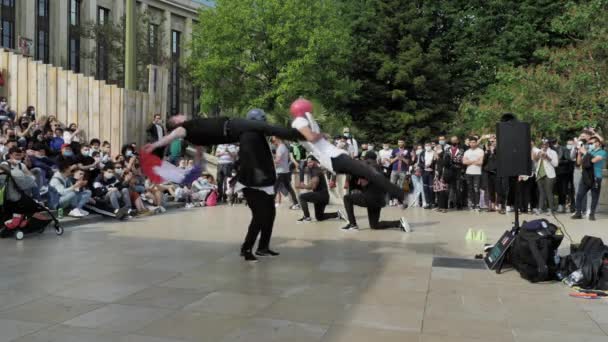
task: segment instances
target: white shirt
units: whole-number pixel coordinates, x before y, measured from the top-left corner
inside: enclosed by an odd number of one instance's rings
[[[324,168],[333,173],[334,173],[331,159],[339,156],[343,154],[348,154],[347,152],[333,145],[325,139],[323,137],[314,143],[307,141],[302,141],[302,145],[317,159]],[[296,129],[300,129],[306,127],[310,127],[311,130],[316,133],[320,133],[320,129],[319,126],[310,113],[306,113],[306,117],[299,117],[293,120],[292,127]]]
[[[390,161],[392,154],[392,149],[388,148],[390,149],[383,149],[379,151],[379,157],[381,161],[383,167],[390,167]]]
[[[555,167],[557,167],[559,163],[558,154],[552,149],[548,147],[546,153],[550,160],[542,159],[542,164],[540,158],[535,164],[535,173],[537,176],[541,164],[543,165],[547,178],[551,179],[556,177]],[[534,147],[533,152],[534,156],[538,156],[538,153],[542,152],[542,150]]]
[[[468,149],[464,154],[463,159],[465,158],[469,160],[470,161],[475,161],[483,158],[484,156],[484,151],[480,148],[477,148],[473,149]],[[470,164],[472,165],[468,165],[465,173],[471,175],[481,175],[482,173],[482,166],[480,165],[476,165]]]
[[[434,153],[432,150],[429,152],[425,151],[424,153],[426,154],[424,156],[425,160],[425,168],[429,168],[431,165],[433,161],[434,157]]]
[[[217,146],[216,152],[216,156],[218,156],[218,163],[221,164],[226,164],[233,163],[235,158],[230,154],[232,154],[237,153],[237,149],[235,145],[229,144],[222,144]],[[224,154],[222,155],[220,157],[220,154]]]
[[[156,124],[155,123],[155,127],[157,131],[158,139],[159,141],[163,136],[163,130],[161,126],[162,125]]]

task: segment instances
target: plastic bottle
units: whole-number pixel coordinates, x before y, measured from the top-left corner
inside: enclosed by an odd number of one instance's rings
[[[564,281],[565,284],[571,287],[576,286],[583,278],[583,274],[581,269],[578,269],[569,275]]]
[[[58,211],[58,218],[60,219],[64,217],[63,208],[59,208]]]

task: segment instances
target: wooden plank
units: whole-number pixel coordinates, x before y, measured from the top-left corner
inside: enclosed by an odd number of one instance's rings
[[[138,146],[142,146],[143,140],[144,122],[143,99],[144,101],[143,92],[138,91],[136,94],[136,111],[137,123],[135,127],[135,134],[137,138],[136,142]]]
[[[91,76],[89,86],[89,139],[97,138],[101,140],[102,138],[100,130],[100,90],[100,81],[96,81]]]
[[[1,72],[3,76],[5,81],[5,85],[2,87],[0,87],[0,96],[5,97],[9,96],[8,95],[8,90],[9,86],[8,77],[9,55],[8,51],[2,50],[0,50],[0,72]]]
[[[47,93],[46,98],[46,102],[47,112],[42,115],[57,115],[57,73],[59,69],[50,65],[46,65],[47,71],[47,86],[46,91]]]
[[[21,115],[27,108],[28,104],[28,59],[18,55],[18,69],[19,67],[18,76],[18,88],[17,92],[18,94],[17,101],[17,105],[14,109],[17,113],[17,115]]]
[[[63,123],[66,123],[68,119],[68,85],[69,71],[60,68],[57,69],[56,82],[56,116],[59,121]]]
[[[88,78],[82,74],[77,74],[77,94],[78,99],[77,110],[77,117],[78,127],[84,130],[83,140],[88,142],[89,132],[89,102],[88,104],[89,96],[89,82]]]
[[[149,121],[150,114],[149,105],[150,97],[148,93],[143,93],[142,96],[142,101],[143,123],[140,129],[141,129],[141,135],[142,133],[140,145],[146,143],[146,134],[145,130],[147,127],[148,123],[151,123],[151,118]]]
[[[67,125],[74,123],[78,123],[78,74],[68,71],[67,96],[67,121],[64,123]]]
[[[122,95],[121,89],[115,85],[111,85],[111,107],[110,111],[111,115],[111,131],[110,141],[114,155],[120,152],[122,140],[122,135],[121,128],[123,108],[121,107],[122,101],[121,97]]]
[[[37,100],[38,84],[37,72],[38,68],[38,62],[32,60],[28,58],[28,85],[27,98],[28,106],[34,106],[37,110],[38,108]],[[22,109],[25,110],[26,108]]]
[[[46,115],[48,114],[47,99],[48,76],[47,72],[48,70],[47,65],[39,63],[41,64],[37,64],[37,89],[36,93],[37,99],[36,111],[38,114],[38,116]]]
[[[106,85],[104,81],[100,81],[100,110],[99,108],[100,115],[100,119],[99,124],[100,128],[100,140],[104,141],[105,140],[110,141],[111,137],[111,122],[112,100],[112,91],[110,85]],[[114,146],[112,151],[117,151]]]
[[[125,129],[125,138],[124,143],[131,143],[136,142],[136,133],[135,133],[137,121],[136,117],[137,115],[136,111],[136,107],[137,91],[125,90],[125,112],[123,112],[123,126]]]
[[[158,105],[159,110],[158,110],[163,118],[167,118],[168,112],[168,100],[169,96],[168,89],[168,74],[166,68],[161,68],[162,72],[158,73],[161,75],[160,80],[160,88],[156,90],[160,101]]]
[[[19,60],[19,56],[11,52],[8,52],[8,68],[7,73],[8,78],[5,83],[8,84],[7,98],[9,107],[13,110],[16,110],[18,106],[18,84]]]

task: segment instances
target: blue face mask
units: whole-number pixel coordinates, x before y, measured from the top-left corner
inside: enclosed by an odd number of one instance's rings
[[[589,144],[588,147],[589,150],[591,151],[595,150],[595,145],[593,144]]]
[[[61,154],[65,157],[71,157],[73,156],[73,152],[71,151],[65,151]]]
[[[127,150],[125,154],[127,157],[131,157],[133,156],[133,152],[131,150]]]

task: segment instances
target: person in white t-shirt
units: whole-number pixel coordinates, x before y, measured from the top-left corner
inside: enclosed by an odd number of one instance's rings
[[[484,155],[484,151],[478,147],[478,141],[477,137],[469,137],[469,149],[464,153],[463,160],[463,164],[467,166],[465,174],[465,177],[467,181],[469,202],[470,209],[479,209],[480,195],[480,187]]]
[[[292,127],[298,130],[306,139],[302,144],[320,163],[324,168],[333,173],[339,173],[346,174],[367,179],[370,183],[374,183],[381,187],[390,195],[400,200],[404,209],[408,206],[404,200],[406,194],[403,189],[393,184],[381,173],[373,169],[363,162],[351,158],[346,151],[340,149],[326,140],[320,131],[319,125],[314,119],[312,114],[313,110],[312,103],[304,98],[300,98],[292,103],[290,109],[293,118]]]

